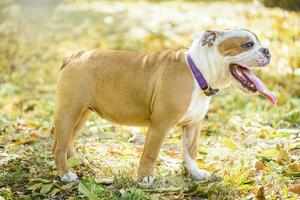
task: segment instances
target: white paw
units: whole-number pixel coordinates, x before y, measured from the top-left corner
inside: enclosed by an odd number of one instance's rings
[[[155,178],[152,176],[147,176],[143,178],[141,182],[139,182],[140,187],[144,188],[148,188],[152,186],[153,186]]]
[[[65,183],[67,183],[76,182],[78,179],[77,175],[74,173],[69,171],[69,172],[60,177],[61,181]]]
[[[203,170],[196,168],[194,170],[193,168],[190,172],[192,176],[196,179],[200,181],[211,180],[209,179],[213,176],[212,175],[209,171]]]

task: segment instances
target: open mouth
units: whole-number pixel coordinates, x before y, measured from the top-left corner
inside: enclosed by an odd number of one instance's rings
[[[253,92],[253,93],[258,92],[264,96],[269,99],[269,100],[272,104],[276,104],[277,103],[277,99],[275,95],[271,92],[268,89],[261,80],[257,77],[256,77],[254,73],[247,68],[246,68],[234,63],[233,63],[229,65],[229,67],[230,71],[233,76],[242,86],[244,88],[248,91]]]

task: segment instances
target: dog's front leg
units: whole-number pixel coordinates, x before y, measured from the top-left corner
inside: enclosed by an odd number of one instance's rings
[[[167,133],[170,129],[172,127],[168,126],[164,126],[160,124],[161,125],[151,125],[148,130],[144,147],[144,150],[142,156],[140,160],[138,171],[138,180],[142,182],[140,183],[146,187],[152,185],[154,181],[153,172],[154,168],[154,164],[158,156],[160,149],[160,148]]]
[[[198,124],[188,125],[183,127],[182,147],[183,155],[183,161],[185,166],[192,176],[198,180],[207,180],[211,179],[212,175],[209,171],[203,170],[198,168],[196,161],[199,136],[201,128],[201,123],[196,123]]]

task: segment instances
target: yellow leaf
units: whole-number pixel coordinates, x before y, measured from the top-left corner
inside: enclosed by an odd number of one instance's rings
[[[233,150],[235,150],[239,149],[238,145],[234,142],[232,138],[227,138],[229,139],[224,139],[222,143],[224,145],[229,148]]]
[[[200,169],[210,170],[211,167],[205,163],[202,159],[197,159],[197,164]]]
[[[198,163],[198,167],[201,169],[210,170],[210,167],[204,163],[200,163],[199,165]]]
[[[289,154],[286,150],[282,149],[279,149],[278,161],[280,161],[278,162],[285,164],[283,163],[287,163],[289,164],[291,160],[289,156]]]
[[[293,163],[288,166],[292,171],[296,172],[300,172],[300,163]]]
[[[201,154],[207,155],[207,148],[206,147],[202,147],[202,146],[198,148],[198,153]]]
[[[38,183],[34,184],[28,187],[27,189],[29,190],[33,190],[34,191],[41,188],[43,185],[42,183]]]
[[[250,174],[250,173],[254,170],[250,168],[246,170],[241,173],[235,180],[235,182],[239,185],[243,185],[243,184],[248,182],[252,180],[248,180],[248,178]]]
[[[271,159],[275,160],[279,155],[279,153],[278,149],[267,149],[262,151],[259,153],[260,158],[261,157],[265,157],[263,158]]]

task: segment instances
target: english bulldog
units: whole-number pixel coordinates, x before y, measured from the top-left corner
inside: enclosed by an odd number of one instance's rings
[[[196,163],[198,140],[201,124],[208,110],[211,97],[221,89],[227,87],[233,82],[246,92],[251,93],[259,93],[268,98],[273,105],[277,101],[275,95],[268,90],[261,80],[254,75],[251,70],[256,68],[260,68],[269,64],[271,56],[269,50],[263,47],[254,33],[244,29],[233,29],[235,30],[207,31],[193,41],[188,49],[170,50],[149,54],[125,51],[102,51],[98,50],[82,51],[65,58],[59,74],[57,86],[57,100],[54,123],[55,140],[53,150],[55,161],[61,180],[66,183],[75,181],[79,178],[67,165],[67,158],[75,156],[74,138],[86,121],[91,112],[95,112],[101,117],[117,124],[133,126],[148,126],[144,149],[139,164],[137,177],[141,183],[150,184],[154,181],[153,174],[154,164],[158,156],[160,148],[167,133],[176,126],[182,127],[183,133],[182,137],[183,145],[183,163],[191,175],[198,180],[207,180],[214,177],[210,172],[199,168]]]

